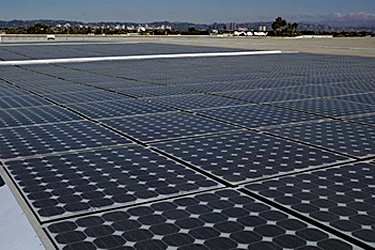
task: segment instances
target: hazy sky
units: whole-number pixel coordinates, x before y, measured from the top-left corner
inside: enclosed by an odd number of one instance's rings
[[[25,19],[61,19],[87,21],[130,21],[139,22],[162,21],[189,21],[199,23],[228,22],[265,21],[271,20],[278,16],[283,16],[292,21],[323,21],[327,19],[343,18],[366,19],[375,20],[375,0],[136,0],[132,1],[122,0],[11,0],[0,0],[0,20]]]

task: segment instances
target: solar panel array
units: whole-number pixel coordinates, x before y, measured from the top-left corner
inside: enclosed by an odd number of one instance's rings
[[[305,54],[281,55],[117,61],[0,67],[0,159],[5,171],[56,248],[65,249],[317,249],[369,249],[375,247],[375,73],[375,60],[371,58]],[[0,59],[58,58],[84,56],[220,51],[225,49],[186,46],[131,44],[110,45],[0,46]]]

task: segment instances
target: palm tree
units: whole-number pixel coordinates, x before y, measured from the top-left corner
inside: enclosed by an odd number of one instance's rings
[[[294,23],[295,27],[295,32],[297,32],[299,24],[298,23]]]
[[[286,20],[285,20],[281,17],[277,17],[273,23],[272,24],[272,28],[273,30],[276,35],[280,35],[281,31],[287,24]]]

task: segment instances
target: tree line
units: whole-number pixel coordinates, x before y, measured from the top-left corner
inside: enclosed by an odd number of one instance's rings
[[[281,17],[277,17],[274,22],[273,22],[271,27],[272,27],[274,35],[277,36],[292,36],[296,34],[297,32],[298,27],[298,23],[289,23],[284,19]]]

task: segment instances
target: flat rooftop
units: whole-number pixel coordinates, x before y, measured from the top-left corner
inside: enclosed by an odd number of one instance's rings
[[[173,45],[179,45],[230,48],[252,50],[290,50],[302,52],[336,55],[347,55],[371,57],[375,57],[375,37],[318,38],[307,38],[303,39],[267,37],[226,37],[204,36],[105,36],[57,35],[55,41],[47,41],[46,35],[2,35],[0,44],[6,45],[32,43],[50,44],[67,43],[106,43],[110,42],[119,43],[153,43]]]
[[[282,48],[278,51],[265,51],[254,45],[253,49],[156,43],[130,43],[99,44],[91,43],[43,45],[39,44],[0,44],[0,173],[5,182],[0,189],[9,188],[31,227],[29,231],[34,233],[46,249],[331,249],[369,249],[375,246],[375,58],[369,57],[304,53],[291,53]],[[0,229],[8,227],[2,222]],[[0,214],[8,214],[0,209]]]

